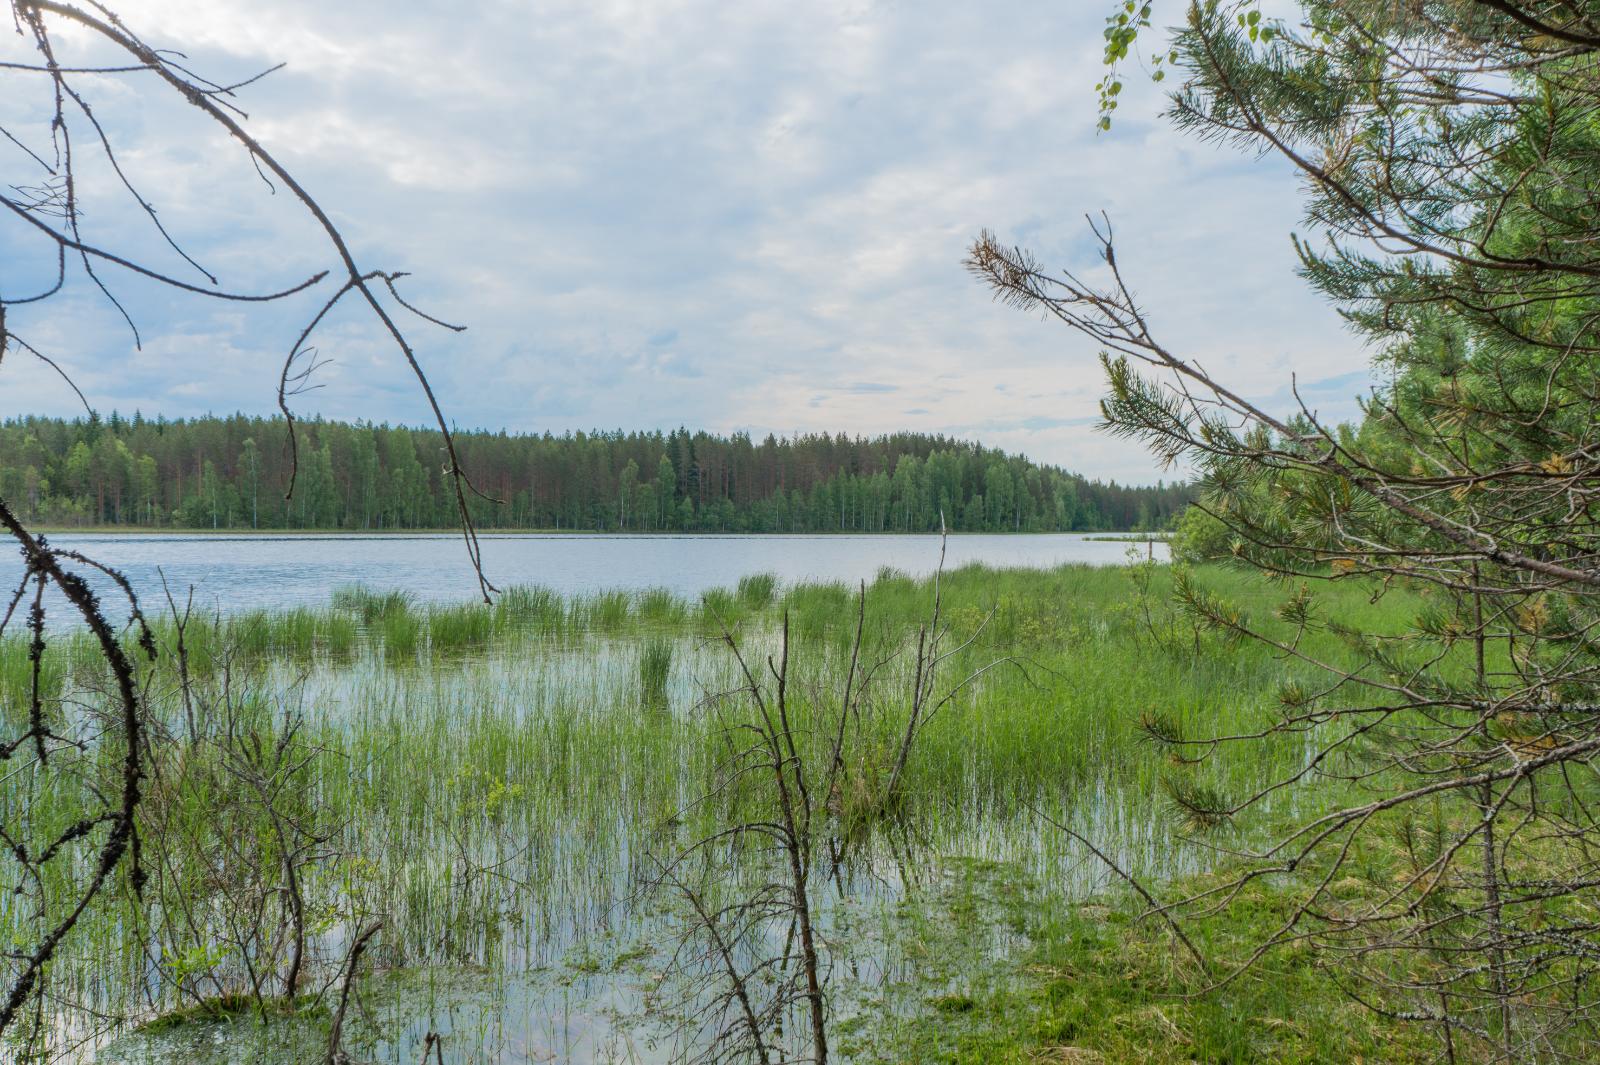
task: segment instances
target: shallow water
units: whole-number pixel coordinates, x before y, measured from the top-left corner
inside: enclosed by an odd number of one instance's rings
[[[423,601],[466,601],[476,598],[477,588],[460,535],[178,535],[94,533],[52,535],[52,544],[77,551],[123,572],[147,605],[163,602],[162,578],[179,597],[194,587],[196,608],[232,613],[252,609],[326,605],[331,588],[358,583],[378,590],[403,589]],[[932,535],[680,535],[487,534],[480,537],[486,574],[495,585],[540,584],[566,595],[663,587],[693,600],[712,588],[733,586],[741,576],[769,572],[786,584],[804,580],[858,582],[889,566],[917,577],[934,572],[940,561],[940,537]],[[1164,560],[1167,547],[1092,539],[1076,534],[973,535],[950,536],[946,568],[977,562],[997,567],[1049,567],[1069,562],[1112,564],[1126,561],[1130,547]],[[0,588],[12,587],[23,572],[16,554],[0,551]],[[108,584],[91,574],[102,589]]]
[[[705,773],[694,765],[702,693],[734,685],[733,663],[714,645],[691,639],[675,644],[667,715],[655,735],[604,722],[605,708],[628,704],[637,678],[637,641],[593,636],[520,646],[517,655],[470,655],[394,669],[375,659],[315,667],[292,682],[297,666],[279,665],[269,688],[293,688],[299,705],[345,736],[440,735],[438,810],[374,819],[362,850],[399,880],[438,880],[437,862],[460,846],[481,868],[499,867],[506,880],[484,886],[471,908],[508,917],[496,927],[461,921],[464,911],[432,890],[419,900],[390,899],[386,933],[407,945],[403,961],[381,947],[362,987],[363,1011],[350,1036],[362,1060],[400,1065],[418,1061],[426,1033],[441,1032],[450,1065],[554,1062],[658,1065],[695,1060],[696,1029],[682,1019],[698,999],[692,973],[667,976],[685,915],[659,892],[641,892],[639,856],[664,844],[646,811],[690,805]],[[1023,810],[992,808],[980,771],[943,809],[927,809],[897,832],[871,842],[837,884],[818,889],[827,934],[836,1021],[880,1009],[915,1008],[949,981],[998,965],[1020,942],[998,918],[961,933],[972,957],[945,958],[933,972],[925,955],[907,958],[897,944],[911,922],[922,935],[951,882],[970,901],[973,868],[981,869],[979,889],[1048,883],[1027,905],[1055,905],[1105,886],[1105,872]],[[91,1039],[73,1060],[128,1065],[251,1065],[308,1060],[326,1049],[322,1018],[262,1024],[251,1016],[185,1024],[165,1033]],[[532,756],[565,784],[520,795],[498,829],[456,837],[450,821],[467,805],[449,799],[463,772],[447,753],[469,765],[481,751],[471,740],[480,724],[501,723],[535,737]],[[1033,798],[1111,845],[1122,864],[1169,874],[1189,867],[1192,855],[1174,852],[1139,801],[1099,782],[1071,798],[1040,793]],[[104,1009],[124,1007],[111,977]],[[571,758],[583,769],[556,768]]]
[[[616,628],[583,626],[590,616],[569,611],[562,626],[517,630],[465,652],[429,643],[397,656],[365,643],[346,656],[267,658],[262,676],[240,672],[241,689],[271,693],[271,704],[306,717],[308,741],[337,752],[311,774],[312,789],[350,817],[337,823],[338,849],[359,857],[358,902],[346,900],[338,863],[309,877],[309,893],[331,916],[316,947],[316,982],[332,981],[354,926],[378,913],[386,923],[361,980],[361,1015],[349,1034],[359,1060],[400,1064],[418,1061],[427,1032],[445,1033],[449,1065],[551,1061],[665,1063],[693,1060],[695,990],[662,978],[685,924],[682,908],[641,889],[640,875],[702,830],[686,813],[716,780],[724,729],[708,707],[708,693],[731,691],[742,683],[729,653],[680,607],[679,622],[653,622],[641,608]],[[958,962],[949,949],[902,951],[897,939],[926,932],[951,863],[975,863],[1001,890],[1032,882],[1028,908],[1065,906],[1106,885],[1106,872],[1030,812],[1033,805],[1099,839],[1121,866],[1159,877],[1194,869],[1197,855],[1173,842],[1154,816],[1150,790],[1105,765],[1084,776],[1062,761],[1059,772],[1023,785],[1006,759],[969,757],[984,731],[1009,719],[1000,710],[1021,698],[1055,705],[1077,689],[1048,670],[1031,679],[987,673],[944,713],[961,759],[894,827],[859,843],[851,868],[822,894],[836,1019],[921,1007],[949,983],[1003,966],[1020,922],[999,920],[964,928],[956,939],[972,954]],[[90,1024],[59,1062],[237,1065],[319,1059],[326,1051],[325,1011],[264,1025],[253,1017],[186,1023],[152,1036],[127,1029],[184,1003],[167,992],[139,993],[151,976],[118,928],[105,927],[68,950],[56,967],[58,990],[122,1023]],[[835,689],[848,650],[849,594],[798,593],[796,687]],[[1070,595],[1071,582],[1039,596],[1030,572],[1027,601],[1010,597],[997,627],[1026,629],[1012,614],[1055,604],[1079,621],[1055,620],[1100,651],[1127,637],[1111,630],[1128,619]],[[740,621],[740,643],[757,662],[778,647],[777,604]],[[672,644],[662,704],[641,698],[641,658],[648,641]],[[1041,720],[1061,725],[1012,742],[1066,750],[1075,735],[1067,716],[1046,710]],[[1056,539],[1123,554],[1130,545],[1054,537],[968,537],[950,545],[988,542],[1036,548]],[[912,664],[885,658],[879,680],[890,713]],[[733,891],[744,874],[732,861],[706,876]],[[952,601],[953,625],[962,630],[982,624],[979,614]],[[872,646],[874,657],[910,637],[889,626]],[[403,584],[377,567],[352,576],[371,585]],[[437,553],[460,549],[446,537],[418,541]],[[992,593],[990,574],[968,572],[964,581]],[[387,552],[390,540],[337,540],[341,551],[364,542]],[[1076,569],[1083,579],[1121,581],[1119,574]],[[218,542],[192,536],[175,542],[213,551]],[[902,582],[890,579],[873,594],[888,599]],[[264,594],[271,586],[259,567],[250,574]],[[824,537],[766,540],[839,544]],[[718,585],[733,584],[739,573],[721,570]],[[695,538],[736,548],[732,538]],[[883,563],[867,552],[855,564]]]

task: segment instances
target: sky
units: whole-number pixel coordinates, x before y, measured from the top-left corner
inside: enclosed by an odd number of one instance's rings
[[[677,428],[752,433],[924,431],[973,439],[1103,479],[1142,483],[1168,476],[1137,444],[1095,430],[1103,381],[1093,345],[1062,326],[996,303],[961,266],[968,244],[985,227],[1057,267],[1092,272],[1097,254],[1084,216],[1105,211],[1116,227],[1119,261],[1166,344],[1251,396],[1288,409],[1291,379],[1324,417],[1351,417],[1371,356],[1297,276],[1289,235],[1302,227],[1300,186],[1285,165],[1180,135],[1162,119],[1159,89],[1132,70],[1113,131],[1095,132],[1102,22],[1110,2],[722,2],[327,0],[129,0],[116,6],[128,26],[216,82],[233,82],[282,61],[285,67],[238,94],[248,127],[328,210],[365,268],[409,271],[403,293],[423,311],[469,327],[458,335],[413,319],[407,328],[448,416],[457,426],[526,432]],[[142,346],[79,270],[63,297],[11,311],[8,326],[65,367],[96,409],[168,415],[273,411],[280,363],[330,286],[275,304],[240,304],[172,293],[109,266],[100,273],[140,327]],[[82,81],[123,168],[182,247],[234,291],[283,288],[335,263],[328,245],[284,191],[268,189],[236,146],[143,74]],[[429,413],[415,379],[369,318],[352,307],[333,315],[313,339],[320,364],[299,413],[423,425]],[[93,151],[92,129],[76,129],[87,240],[205,286],[205,279],[171,252]],[[0,367],[0,415],[82,413],[77,397],[46,366],[13,350]],[[49,94],[38,75],[0,72],[0,122],[31,149],[47,155]],[[54,269],[47,246],[11,218],[0,220],[0,295],[26,292]],[[37,163],[0,139],[0,186],[38,184]],[[61,31],[63,63],[105,58],[80,32]],[[0,60],[32,60],[24,39],[6,33]]]

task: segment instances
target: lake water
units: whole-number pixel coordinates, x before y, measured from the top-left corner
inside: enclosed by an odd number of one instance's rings
[[[300,650],[241,651],[225,673],[203,655],[196,688],[209,743],[222,743],[221,714],[265,709],[306,747],[291,793],[315,796],[327,854],[305,862],[298,879],[320,923],[310,953],[317,987],[335,979],[354,930],[376,913],[386,922],[361,989],[351,1042],[359,1061],[415,1065],[428,1032],[444,1033],[443,1065],[671,1065],[691,1059],[705,1039],[692,1019],[718,1001],[717,970],[702,967],[682,900],[647,883],[652,869],[743,807],[710,805],[726,788],[727,725],[749,706],[706,697],[739,690],[747,677],[692,611],[671,615],[533,615],[468,647],[436,644],[426,610],[411,630],[368,625],[342,655],[321,641]],[[938,991],[1006,971],[1021,955],[1018,913],[1069,904],[1104,885],[1069,836],[1041,829],[1034,807],[1101,839],[1123,866],[1157,878],[1193,870],[1193,852],[1174,845],[1156,812],[1162,793],[1125,785],[1155,775],[1112,767],[1157,755],[1113,731],[1153,698],[1150,687],[1120,672],[1138,625],[1103,589],[1125,577],[1072,570],[1001,582],[971,572],[945,586],[954,654],[939,677],[953,697],[919,740],[906,816],[849,839],[849,863],[818,866],[835,1019],[919,1013]],[[133,1026],[202,995],[246,987],[225,925],[195,933],[172,899],[227,912],[244,873],[217,840],[253,839],[244,807],[207,794],[194,838],[145,832],[147,854],[172,844],[137,921],[114,909],[80,927],[51,970],[59,1001],[93,1005],[57,1016],[64,1065],[269,1065],[326,1058],[324,1012],[263,1023],[252,1014],[143,1032]],[[324,604],[338,585],[407,589],[422,601],[471,601],[477,587],[459,536],[79,535],[51,541],[125,571],[154,615],[165,609],[161,581],[225,612]],[[761,572],[786,582],[871,580],[883,566],[922,576],[940,563],[938,536],[621,536],[494,535],[482,539],[486,570],[498,585],[541,584],[567,595],[664,587],[686,599]],[[859,766],[876,765],[870,728],[897,727],[923,614],[884,593],[885,612],[865,634],[875,694],[856,714]],[[1147,545],[1066,535],[964,535],[947,540],[947,568],[1118,564]],[[794,689],[837,692],[852,619],[849,596],[818,591],[795,597]],[[752,891],[771,880],[764,847],[673,865],[724,892]],[[743,616],[738,640],[753,660],[776,649],[779,601]],[[190,689],[152,672],[150,716],[181,732]],[[166,788],[204,767],[174,745],[163,752]],[[744,962],[786,942],[781,919],[743,942]],[[155,982],[151,958],[198,959],[196,943],[217,952],[188,976],[172,961]],[[659,699],[645,695],[645,655],[666,649]],[[66,672],[64,706],[92,693]],[[4,553],[0,581],[20,578],[15,555]]]
[[[225,612],[326,604],[333,588],[358,583],[377,589],[405,589],[422,601],[465,601],[475,598],[477,588],[460,535],[127,535],[92,533],[52,535],[50,541],[123,571],[149,608],[163,603],[162,576],[179,599],[193,586],[196,606]],[[937,535],[685,535],[493,534],[480,537],[486,573],[497,587],[536,583],[568,595],[614,589],[665,588],[692,599],[715,587],[732,587],[744,574],[773,573],[781,582],[870,580],[885,565],[913,575],[929,574],[939,565],[940,539]],[[947,568],[978,562],[997,567],[1048,567],[1071,562],[1111,564],[1125,561],[1131,546],[1143,554],[1146,546],[1070,534],[956,535],[948,538]],[[16,555],[8,550],[0,564],[0,586],[14,587],[22,572]],[[1156,543],[1156,558],[1166,558],[1166,545]]]

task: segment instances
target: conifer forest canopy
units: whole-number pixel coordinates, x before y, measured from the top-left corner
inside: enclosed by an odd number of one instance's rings
[[[724,437],[679,429],[670,433],[517,434],[457,431],[456,448],[487,498],[472,500],[473,518],[481,528],[752,532],[932,532],[944,527],[963,532],[1144,530],[1165,528],[1192,495],[1182,484],[1138,488],[1104,483],[964,441],[905,432],[873,438],[818,434],[755,442],[745,435]],[[299,468],[294,494],[284,498],[289,475],[284,420],[241,416],[170,421],[113,415],[69,420],[32,417],[0,423],[0,495],[15,501],[28,519],[55,525],[131,525],[204,529],[408,529],[449,527],[457,518],[456,502],[441,467],[442,442],[437,431],[310,420],[297,425]]]

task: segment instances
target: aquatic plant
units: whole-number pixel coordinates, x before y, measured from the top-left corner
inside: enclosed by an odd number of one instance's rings
[[[376,630],[381,650],[386,660],[392,662],[408,662],[413,660],[422,637],[423,627],[422,619],[408,609],[394,609],[384,613],[376,620]]]
[[[665,710],[668,706],[668,685],[673,655],[673,644],[670,639],[660,636],[652,636],[645,639],[639,650],[639,685],[641,706],[650,710]]]
[[[770,573],[758,573],[741,576],[737,583],[736,594],[742,606],[748,610],[759,610],[766,607],[772,602],[777,586],[777,577]]]
[[[496,627],[502,630],[511,630],[530,627],[549,632],[560,629],[566,617],[565,606],[558,593],[546,587],[526,585],[514,585],[506,588],[496,599],[493,610]]]
[[[335,588],[331,594],[330,605],[334,610],[352,613],[359,617],[363,625],[371,627],[377,624],[388,614],[410,610],[415,599],[409,591],[398,589],[376,591],[363,585],[346,585]]]
[[[638,594],[635,612],[640,619],[656,625],[673,626],[680,624],[689,613],[689,606],[684,600],[666,588],[651,588]]]
[[[621,628],[628,620],[631,612],[632,598],[627,592],[620,590],[600,592],[573,600],[572,616],[576,625],[600,631],[611,631]]]
[[[706,643],[707,614],[648,618],[637,602],[612,630],[471,622],[470,653],[432,656],[426,669],[409,668],[427,648],[431,614],[391,610],[343,662],[320,649],[244,654],[231,647],[229,619],[194,619],[193,637],[210,647],[197,689],[232,692],[236,735],[270,759],[294,719],[291,798],[316,810],[317,858],[295,865],[306,905],[305,970],[319,985],[333,978],[363,915],[388,915],[370,950],[375,969],[395,976],[460,967],[497,986],[587,949],[605,929],[666,944],[686,929],[688,903],[660,912],[631,905],[645,858],[770,812],[771,791],[741,786],[721,790],[731,725],[747,724],[751,704],[676,697],[678,691],[735,693],[746,684],[725,650]],[[724,593],[753,673],[782,662],[781,606],[792,607],[786,701],[796,755],[805,763],[819,825],[849,841],[838,873],[846,898],[892,899],[873,875],[902,862],[909,877],[944,853],[1008,862],[1045,877],[1055,899],[1100,886],[1081,849],[1034,818],[1033,808],[1117,843],[1118,858],[1143,877],[1191,873],[1210,856],[1159,826],[1174,769],[1219,792],[1237,791],[1304,761],[1305,745],[1285,739],[1255,763],[1174,766],[1143,738],[1153,708],[1164,707],[1176,726],[1250,727],[1276,710],[1271,693],[1302,673],[1271,654],[1204,634],[1201,649],[1156,639],[1129,603],[1133,588],[1125,570],[1064,567],[1046,572],[965,568],[944,574],[942,614],[961,639],[949,644],[944,687],[1002,656],[1026,658],[1026,668],[988,671],[919,726],[890,803],[883,801],[907,731],[918,630],[927,627],[933,587],[926,581],[872,583],[864,606],[843,586],[787,588],[766,612],[748,612]],[[155,900],[123,895],[87,912],[83,940],[56,961],[51,978],[63,996],[90,993],[124,1028],[222,993],[253,997],[242,951],[208,928],[276,884],[268,924],[281,929],[282,849],[265,807],[234,793],[215,719],[196,701],[198,742],[163,743],[152,773],[164,782],[160,815],[186,827],[171,836],[173,874]],[[1239,571],[1202,569],[1194,577],[1271,624],[1282,592]],[[173,655],[163,654],[151,679],[151,723],[177,739],[189,733]],[[771,877],[767,858],[753,852],[718,854],[713,902],[728,904]],[[1370,591],[1349,585],[1340,604],[1371,619],[1402,619],[1426,600],[1398,589],[1374,603]],[[92,705],[103,696],[91,658],[76,666],[60,646],[62,695]],[[824,787],[848,677],[851,730],[844,767]],[[281,990],[288,954],[278,932],[254,950],[277,966],[263,988]],[[587,614],[589,597],[549,597],[531,616]],[[1151,602],[1165,602],[1173,577],[1163,566],[1148,577]],[[39,810],[69,826],[79,811],[64,795]],[[814,842],[815,877],[834,876],[826,835]],[[1309,648],[1333,659],[1353,651],[1323,634]],[[147,967],[143,935],[159,928],[164,947]],[[834,609],[827,625],[799,625],[800,610]],[[26,655],[22,641],[0,642],[0,663]],[[670,713],[639,713],[658,692],[668,696]],[[0,898],[0,929],[26,914]],[[20,778],[0,782],[0,804],[24,785]],[[1284,799],[1302,809],[1319,800],[1300,792]],[[261,1039],[248,1024],[230,1039]],[[829,902],[814,917],[834,922]]]
[[[430,651],[449,652],[484,646],[492,635],[494,616],[491,608],[480,604],[465,604],[453,606],[432,606],[427,613],[427,634]]]

